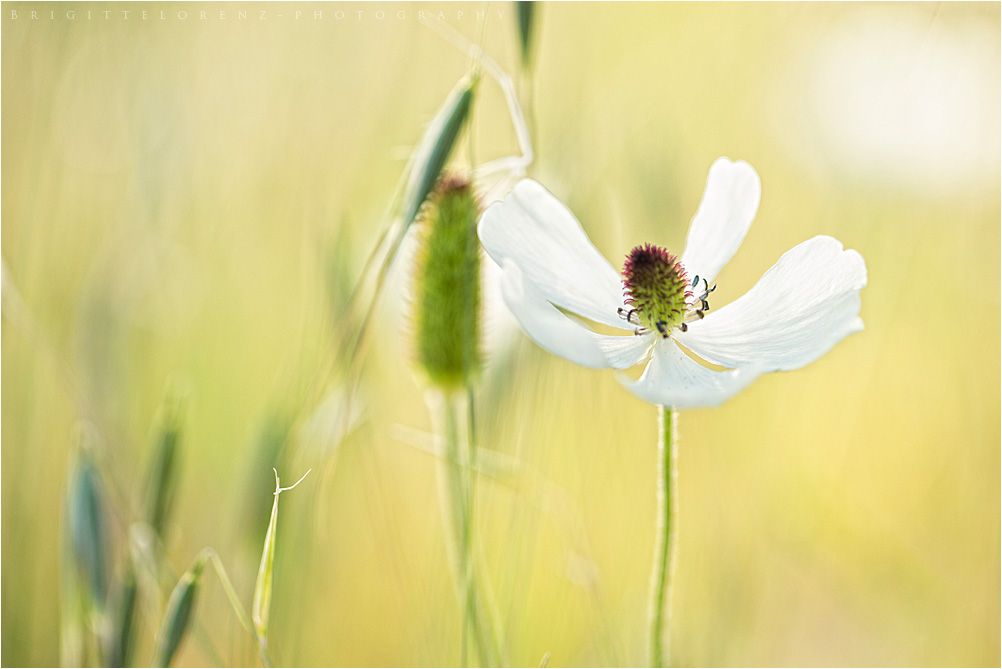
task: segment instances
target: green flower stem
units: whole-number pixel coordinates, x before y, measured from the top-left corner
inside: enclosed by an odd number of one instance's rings
[[[677,445],[676,430],[677,412],[669,407],[659,407],[658,482],[657,530],[651,586],[651,596],[649,618],[650,666],[655,667],[666,667],[670,660],[670,630],[672,579],[676,560],[677,536]]]
[[[440,482],[447,534],[459,598],[463,610],[460,664],[465,667],[469,663],[471,640],[475,646],[479,663],[484,666],[499,666],[500,653],[493,616],[480,583],[476,549],[473,539],[473,444],[470,434],[472,430],[472,407],[467,415],[466,398],[458,392],[446,392],[438,396],[441,412],[441,430],[444,440],[444,453],[440,460]]]

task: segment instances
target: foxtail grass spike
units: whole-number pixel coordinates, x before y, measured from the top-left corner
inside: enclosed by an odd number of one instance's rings
[[[156,667],[169,667],[180,648],[190,624],[199,582],[208,556],[203,554],[199,556],[192,568],[183,575],[173,590],[167,603],[157,640],[156,657]]]
[[[380,241],[366,265],[376,258],[385,243],[385,250],[375,280],[375,294],[354,331],[351,360],[362,360],[359,352],[364,346],[369,323],[388,272],[396,257],[407,230],[417,217],[441,173],[468,119],[474,94],[480,74],[474,73],[460,80],[427,128],[409,163],[408,177],[403,192],[403,203],[400,217],[382,234]]]
[[[470,383],[480,369],[480,245],[475,231],[479,208],[470,182],[464,177],[446,175],[441,179],[422,216],[422,237],[415,277],[415,312],[418,361],[434,386],[441,388],[460,388]]]
[[[272,591],[274,555],[277,532],[277,522],[279,497],[282,492],[295,488],[312,470],[308,470],[294,485],[285,488],[281,487],[277,470],[273,469],[275,476],[275,482],[276,486],[270,520],[266,535],[253,598],[252,609],[252,618],[255,632],[262,650],[266,649],[270,607]]]

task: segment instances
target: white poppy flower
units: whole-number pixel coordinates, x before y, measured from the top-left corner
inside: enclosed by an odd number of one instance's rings
[[[484,248],[502,270],[502,293],[506,303],[526,333],[544,349],[585,367],[625,369],[647,360],[646,369],[637,381],[621,378],[622,383],[643,400],[666,407],[685,408],[718,405],[766,372],[797,369],[820,357],[847,335],[862,330],[860,290],[868,283],[864,258],[832,237],[817,236],[787,251],[744,296],[718,310],[709,311],[715,276],[738,249],[756,214],[762,192],[759,177],[749,164],[720,157],[710,168],[706,188],[689,230],[684,252],[677,258],[661,247],[649,244],[635,247],[627,257],[622,275],[596,250],[569,209],[535,180],[522,179],[504,199],[486,209],[477,228]],[[596,333],[567,313],[628,332],[621,336]],[[696,361],[696,357],[725,369],[717,370]]]

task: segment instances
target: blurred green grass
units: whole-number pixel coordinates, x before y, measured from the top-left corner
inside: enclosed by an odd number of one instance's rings
[[[643,240],[681,247],[710,163],[721,154],[750,161],[763,177],[763,203],[747,240],[718,281],[721,304],[741,295],[785,250],[815,234],[830,234],[863,254],[870,272],[861,312],[867,328],[804,370],[768,376],[718,410],[684,412],[680,421],[680,545],[673,627],[674,661],[684,665],[997,665],[1000,661],[1000,368],[999,5],[569,4],[539,6],[536,60],[530,108],[537,160],[530,171],[575,210],[595,244],[614,262]],[[100,426],[109,476],[138,511],[154,416],[172,379],[180,376],[191,391],[168,555],[180,571],[204,545],[216,548],[248,605],[271,499],[271,452],[294,416],[310,413],[316,371],[335,344],[342,300],[376,238],[405,156],[468,62],[416,19],[417,5],[302,4],[325,12],[324,20],[83,20],[87,5],[37,4],[43,12],[76,10],[76,20],[26,20],[23,5],[2,4],[2,252],[12,285],[4,284],[2,431],[2,665],[57,664],[59,512],[75,427],[82,418]],[[612,377],[552,359],[516,334],[492,356],[479,401],[485,446],[518,457],[553,485],[540,490],[482,480],[479,525],[513,664],[534,665],[549,651],[552,666],[641,663],[654,516],[655,410],[631,397]],[[403,271],[384,302],[365,372],[362,425],[341,444],[337,462],[293,439],[280,456],[280,474],[293,481],[309,466],[322,468],[282,502],[270,636],[277,663],[310,665],[437,665],[458,660],[459,617],[446,564],[433,461],[400,439],[399,426],[431,430],[409,343]],[[513,5],[430,4],[449,24],[479,43],[513,74],[520,62]],[[943,100],[942,107],[892,110],[883,99],[857,99],[881,138],[915,127],[899,144],[863,141],[849,105],[865,87],[830,90],[854,66],[843,47],[876,57],[869,65],[906,101]],[[207,576],[196,615],[228,663],[256,661],[216,581]],[[478,162],[515,151],[501,95],[486,85],[475,110],[473,145]],[[199,643],[186,644],[182,664],[212,663]],[[30,317],[9,310],[14,285]],[[152,631],[146,628],[137,661],[149,657]]]

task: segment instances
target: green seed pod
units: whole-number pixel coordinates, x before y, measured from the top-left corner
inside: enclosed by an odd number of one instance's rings
[[[89,610],[93,613],[104,611],[108,592],[110,552],[107,545],[108,541],[102,485],[88,440],[88,431],[82,430],[77,456],[71,470],[66,502],[66,512],[72,556],[76,567],[76,575]]]
[[[433,385],[446,389],[460,388],[470,382],[480,369],[480,251],[476,228],[479,207],[470,182],[465,178],[447,175],[440,181],[425,210],[421,221],[423,237],[416,267],[415,315],[418,360]]]
[[[168,601],[157,639],[156,666],[163,667],[170,666],[183,641],[189,625],[192,611],[194,607],[197,588],[207,557],[203,555],[198,558],[194,566],[183,575],[172,592]]]

